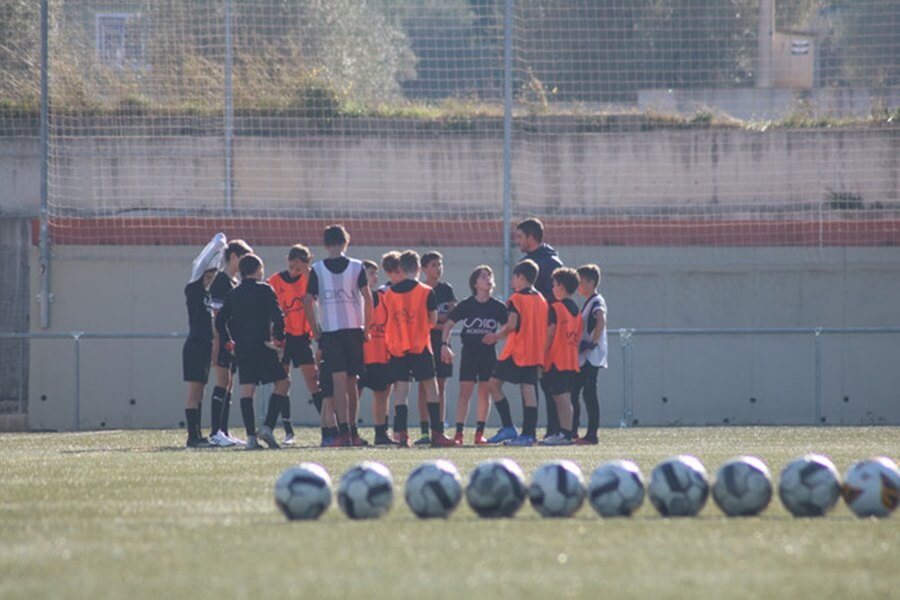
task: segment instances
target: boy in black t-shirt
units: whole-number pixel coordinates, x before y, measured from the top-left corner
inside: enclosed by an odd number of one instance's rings
[[[284,317],[275,292],[269,284],[264,282],[264,268],[261,258],[251,253],[241,258],[239,265],[242,281],[240,285],[228,294],[215,322],[221,339],[225,341],[225,348],[236,357],[240,381],[241,410],[248,438],[246,446],[248,450],[261,449],[257,437],[271,448],[278,448],[272,430],[288,399],[290,382],[280,362],[279,353],[284,347]],[[257,384],[274,384],[264,423],[259,429],[255,429],[253,398]]]
[[[451,332],[456,323],[462,323],[461,339],[462,343],[459,377],[460,389],[456,415],[456,429],[455,440],[462,445],[464,425],[466,420],[470,398],[476,382],[478,386],[477,424],[474,440],[475,445],[486,444],[484,429],[490,410],[490,388],[489,383],[496,361],[495,345],[484,342],[484,335],[495,333],[507,320],[508,314],[505,304],[490,296],[494,286],[493,271],[488,265],[479,265],[470,275],[469,284],[473,294],[451,309],[442,331],[441,350],[442,362],[452,364],[454,354],[450,345]]]
[[[453,373],[452,363],[444,362],[441,358],[439,351],[442,335],[443,327],[450,312],[456,306],[456,299],[454,291],[451,285],[441,280],[443,273],[443,257],[441,253],[435,250],[424,253],[421,257],[420,262],[425,284],[432,288],[437,304],[437,322],[431,331],[431,342],[434,353],[435,371],[438,389],[439,411],[441,420],[445,420],[445,393],[446,381]],[[419,445],[430,445],[428,413],[425,400],[426,392],[423,383],[419,383],[418,403],[421,437],[414,444]]]

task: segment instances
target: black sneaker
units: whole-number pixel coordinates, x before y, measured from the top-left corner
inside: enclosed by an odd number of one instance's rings
[[[186,447],[191,448],[211,448],[212,445],[207,438],[193,438],[189,437],[186,443]]]

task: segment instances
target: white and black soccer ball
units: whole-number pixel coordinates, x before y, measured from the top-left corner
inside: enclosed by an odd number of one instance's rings
[[[524,474],[519,466],[511,459],[487,460],[476,466],[470,475],[465,494],[469,505],[475,513],[484,518],[497,518],[512,517],[521,508],[526,496],[526,486]]]
[[[648,495],[653,505],[662,516],[696,516],[705,505],[709,494],[708,474],[700,460],[691,455],[681,455],[664,460],[654,467],[648,489]]]
[[[841,495],[841,485],[839,473],[831,460],[822,455],[810,454],[794,460],[787,464],[780,474],[778,492],[784,507],[796,517],[811,517],[824,516],[834,507]]]
[[[316,519],[327,510],[331,502],[332,496],[332,482],[328,473],[321,465],[314,463],[304,463],[290,467],[282,472],[276,481],[274,488],[275,503],[285,516],[291,520],[303,520]]]
[[[574,462],[567,460],[559,460],[542,465],[534,473],[528,491],[528,496],[531,504],[542,517],[571,517],[582,505],[586,495],[585,481],[581,470]]]
[[[446,518],[458,505],[462,497],[462,491],[461,478],[457,469],[452,462],[445,460],[437,460],[424,463],[415,468],[410,474],[405,483],[405,499],[412,512],[421,518]]]
[[[900,503],[900,470],[894,461],[885,457],[874,457],[856,463],[850,467],[845,476],[842,490],[844,499],[849,508],[859,517],[877,517],[882,518],[890,516]]]
[[[340,480],[338,490],[338,503],[343,512],[352,519],[372,519],[377,518],[388,512],[393,502],[394,493],[392,476],[387,467],[381,463],[366,461],[353,467],[343,474]]]
[[[732,459],[720,466],[717,472],[712,491],[713,498],[717,506],[728,516],[752,516],[757,515],[767,507],[771,500],[773,489],[770,472],[765,463],[758,458],[750,456],[743,456]]]
[[[637,465],[633,461],[617,460],[602,465],[593,472],[589,481],[588,494],[589,502],[594,510],[603,517],[626,517],[631,515],[642,505],[645,495],[645,487],[643,475]]]

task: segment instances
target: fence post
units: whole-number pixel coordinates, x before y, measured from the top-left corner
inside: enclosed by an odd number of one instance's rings
[[[233,47],[232,24],[232,0],[225,0],[225,21],[224,26],[225,48],[224,79],[224,120],[225,166],[224,183],[225,209],[228,214],[233,213],[234,203],[233,199],[234,183],[233,179],[234,173],[233,158],[234,136],[233,81]]]
[[[503,298],[510,296],[511,267],[512,259],[511,240],[512,170],[512,89],[513,85],[512,76],[512,32],[513,0],[505,0],[504,13],[504,106],[503,129],[503,283]]]
[[[81,331],[76,331],[71,334],[74,341],[74,358],[75,362],[74,373],[74,427],[75,431],[80,431],[80,338],[86,333]]]
[[[40,309],[40,327],[47,330],[50,326],[50,304],[52,300],[49,275],[50,263],[49,204],[49,41],[49,0],[41,0],[40,10],[41,14],[40,30],[41,34],[40,77],[40,179],[40,230],[39,247],[40,281],[39,303]]]
[[[814,414],[815,425],[820,426],[823,424],[822,413],[822,355],[821,341],[822,339],[822,327],[817,327],[814,331],[814,359],[815,381]]]
[[[633,330],[625,329],[619,329],[619,336],[620,346],[622,350],[623,384],[622,409],[622,414],[620,422],[620,427],[624,428],[629,426],[633,418],[633,401],[632,394],[633,378],[631,354],[632,346],[632,338]]]

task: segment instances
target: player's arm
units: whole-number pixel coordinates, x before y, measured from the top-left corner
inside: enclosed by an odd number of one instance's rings
[[[219,341],[226,347],[230,345],[233,350],[233,344],[228,327],[228,323],[231,317],[231,304],[226,297],[226,300],[219,310],[217,311],[215,319],[215,331]]]
[[[518,325],[518,321],[519,317],[517,312],[511,310],[507,322],[495,333],[491,334],[487,334],[482,338],[482,342],[486,344],[494,344],[499,341],[508,337],[511,333],[515,331]]]
[[[598,343],[606,326],[606,314],[599,305],[594,312],[595,314],[596,323],[594,328],[591,333],[591,342],[595,347]]]
[[[555,335],[556,327],[556,323],[548,325],[548,330],[544,348],[544,354],[546,355],[549,351],[552,344],[553,339]]]
[[[272,322],[272,335],[275,340],[281,341],[285,339],[284,330],[285,324],[284,315],[277,296],[273,289],[270,294],[267,294],[267,299],[271,324]]]
[[[433,290],[428,292],[427,303],[428,317],[430,325],[433,329],[437,325],[438,313],[438,306],[436,297]]]
[[[315,299],[311,294],[305,294],[302,299],[302,302],[305,316],[311,330],[311,334],[314,339],[318,340],[322,334],[318,324]]]
[[[369,333],[369,329],[372,323],[373,303],[372,293],[370,289],[367,285],[360,288],[360,293],[362,294],[364,305],[364,331],[368,340]]]
[[[442,332],[441,359],[447,363],[452,363],[454,355],[449,343],[453,327],[457,324],[453,320],[448,318],[443,325]]]

